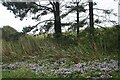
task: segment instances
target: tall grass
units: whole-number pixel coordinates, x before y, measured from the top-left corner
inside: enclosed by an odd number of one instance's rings
[[[30,35],[25,36],[20,38],[19,40],[13,41],[7,41],[3,40],[2,42],[3,46],[2,54],[3,58],[3,62],[8,62],[21,61],[23,56],[38,56],[37,60],[38,59],[50,58],[59,59],[65,57],[70,57],[76,63],[77,63],[81,60],[92,60],[98,58],[102,55],[103,56],[105,54],[109,55],[111,52],[116,53],[117,49],[117,35],[118,35],[114,28],[106,28],[106,30],[99,28],[101,29],[96,29],[95,34],[94,42],[91,42],[90,40],[89,33],[85,31],[82,31],[80,34],[80,38],[78,39],[75,38],[74,33],[70,34],[74,36],[68,36],[66,35],[58,40],[57,40],[53,38],[41,38],[40,36],[34,37]],[[94,43],[93,45],[90,43]]]

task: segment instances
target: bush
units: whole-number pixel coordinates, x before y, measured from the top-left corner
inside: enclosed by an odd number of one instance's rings
[[[11,41],[16,40],[20,37],[18,36],[22,34],[23,33],[20,33],[16,30],[13,28],[9,26],[3,26],[2,31],[2,38],[7,41],[8,41],[12,40]]]

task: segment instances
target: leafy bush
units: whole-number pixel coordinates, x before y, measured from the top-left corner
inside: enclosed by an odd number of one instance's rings
[[[13,28],[9,26],[3,26],[2,31],[2,36],[3,34],[2,38],[7,41],[8,41],[12,40],[10,41],[14,40],[13,41],[18,39],[20,36],[21,35],[24,33],[19,33],[18,31]]]

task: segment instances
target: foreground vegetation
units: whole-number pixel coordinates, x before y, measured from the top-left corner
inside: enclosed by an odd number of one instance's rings
[[[23,37],[24,36],[21,37],[17,40],[11,41],[13,40],[6,41],[8,40],[3,39],[2,45],[3,47],[2,53],[3,65],[3,78],[50,78],[59,78],[63,77],[68,78],[82,78],[101,77],[99,76],[107,73],[109,74],[114,78],[119,78],[118,71],[118,69],[113,69],[113,71],[101,71],[101,69],[96,70],[96,68],[94,69],[90,72],[83,75],[82,76],[81,71],[74,71],[69,73],[71,74],[63,75],[65,73],[56,74],[49,70],[58,70],[62,68],[66,69],[70,68],[76,64],[81,64],[85,66],[90,66],[89,62],[90,63],[93,61],[98,60],[98,62],[99,64],[103,64],[104,63],[99,63],[100,62],[108,60],[108,61],[115,60],[115,64],[118,60],[118,54],[119,50],[118,45],[118,34],[119,30],[118,27],[114,27],[110,28],[104,28],[106,29],[100,28],[95,30],[95,33],[94,38],[91,38],[89,34],[86,30],[81,30],[80,37],[78,38],[76,37],[74,32],[70,33],[64,33],[62,37],[58,39],[54,39],[53,35],[48,36],[44,35],[35,36],[31,35],[27,35]],[[44,71],[42,73],[38,72],[36,72],[36,68],[38,67],[34,67],[35,65],[37,66],[41,66],[44,68],[38,68],[40,71],[40,69]],[[29,65],[24,65],[25,63]],[[16,64],[18,65],[20,66],[16,66]],[[106,63],[107,64],[110,62]]]

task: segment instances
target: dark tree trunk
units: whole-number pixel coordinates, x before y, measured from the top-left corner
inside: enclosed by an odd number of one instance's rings
[[[94,24],[93,11],[93,2],[89,2],[89,14],[90,26],[90,34],[94,35]]]
[[[59,5],[60,7],[59,2],[55,2],[57,3],[54,3],[55,7],[54,16],[55,19],[54,24],[55,36],[57,38],[61,36],[62,35],[61,26],[60,11]]]
[[[77,2],[77,37],[79,37],[79,11],[78,6],[79,2]]]
[[[95,51],[96,54],[97,52],[96,43],[95,45],[96,42],[94,34],[94,20],[93,15],[94,17],[93,12],[93,1],[91,0],[89,3],[89,27],[90,37],[90,41],[94,51]]]

